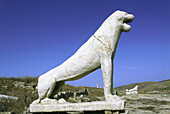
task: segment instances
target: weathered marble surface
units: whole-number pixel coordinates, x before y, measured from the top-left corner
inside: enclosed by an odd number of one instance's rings
[[[70,111],[68,112],[73,111],[102,111],[109,110],[114,111],[119,110],[117,111],[122,110],[124,110],[124,101],[117,102],[113,102],[99,101],[95,101],[97,102],[92,102],[76,103],[66,103],[50,104],[40,104],[42,103],[38,104],[31,104],[30,107],[30,112],[65,112]]]
[[[127,88],[126,90],[126,95],[133,95],[138,94],[138,86],[137,84],[134,88],[128,90]]]
[[[0,98],[1,98],[11,99],[18,100],[18,97],[11,96],[5,95],[0,94]]]
[[[40,76],[38,80],[38,92],[39,96],[38,100],[34,101],[34,103],[41,103],[41,100],[52,97],[54,93],[59,91],[61,87],[65,82],[66,81],[76,80],[81,78],[92,72],[97,69],[101,68],[102,69],[104,93],[106,101],[110,102],[114,102],[121,101],[121,99],[117,96],[113,96],[113,61],[120,36],[123,31],[127,32],[131,29],[131,25],[126,24],[133,21],[134,17],[132,14],[129,14],[123,11],[115,11],[112,15],[108,17],[96,32],[90,38],[86,43],[79,48],[77,52],[62,64],[59,66],[55,68]]]

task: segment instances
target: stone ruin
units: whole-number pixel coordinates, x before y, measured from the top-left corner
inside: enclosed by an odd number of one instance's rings
[[[138,93],[138,86],[137,84],[134,88],[128,90],[127,88],[126,90],[126,95],[137,95]]]
[[[86,88],[82,88],[84,89],[80,89],[79,91],[75,92],[71,91],[67,91],[59,92],[53,97],[58,100],[62,98],[66,100],[67,101],[75,103],[85,102],[89,102],[93,101],[89,98],[88,97],[88,90]]]

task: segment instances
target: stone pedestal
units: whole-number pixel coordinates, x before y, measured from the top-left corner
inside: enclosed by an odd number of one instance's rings
[[[93,111],[120,111],[124,110],[124,101],[114,102],[98,101],[94,102],[90,102],[78,103],[70,103],[66,102],[68,103],[50,104],[31,104],[30,107],[30,112],[34,113],[41,112],[76,112]]]

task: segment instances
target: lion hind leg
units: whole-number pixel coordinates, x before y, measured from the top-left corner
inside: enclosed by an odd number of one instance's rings
[[[40,102],[39,100],[40,103],[42,99],[43,100],[45,98],[46,98],[50,97],[55,87],[56,83],[54,78],[49,76],[48,77],[44,76],[40,76],[38,80],[38,93]]]

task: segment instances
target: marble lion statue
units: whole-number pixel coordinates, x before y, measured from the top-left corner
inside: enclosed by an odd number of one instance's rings
[[[50,99],[51,98],[59,91],[66,81],[70,81],[79,79],[96,70],[100,68],[101,68],[103,77],[103,81],[105,100],[109,102],[113,102],[121,100],[118,96],[114,95],[113,94],[113,61],[120,36],[123,31],[126,32],[130,31],[131,27],[131,26],[127,24],[133,21],[134,17],[132,14],[129,14],[123,11],[116,11],[106,19],[97,31],[90,37],[88,41],[81,46],[76,53],[63,63],[57,67],[40,76],[38,80],[38,92],[39,98],[33,103],[39,103],[46,98]]]

